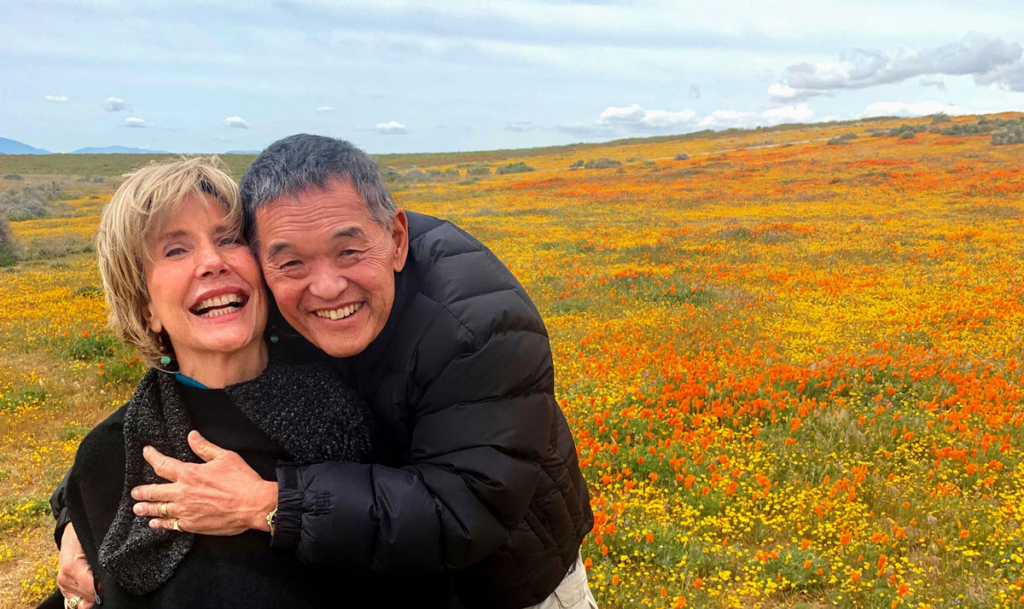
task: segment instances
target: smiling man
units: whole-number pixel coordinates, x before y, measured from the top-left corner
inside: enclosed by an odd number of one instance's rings
[[[158,454],[147,460],[176,483],[135,487],[136,513],[154,517],[151,526],[170,528],[170,521],[159,517],[162,506],[170,505],[178,518],[216,523],[218,513],[237,509],[230,497],[267,497],[246,520],[272,532],[270,543],[312,565],[351,568],[382,576],[393,588],[381,591],[381,607],[398,603],[396,593],[423,588],[422,603],[474,607],[595,607],[579,554],[580,542],[592,527],[593,517],[570,430],[555,400],[553,367],[547,333],[537,309],[506,267],[482,244],[450,223],[396,208],[373,160],[346,141],[300,134],[279,141],[261,153],[240,182],[248,234],[283,319],[300,335],[276,348],[308,349],[308,357],[328,357],[368,402],[377,422],[374,464],[330,462],[301,467],[281,463],[276,481],[253,485],[242,470],[231,476],[194,466],[187,481],[173,475],[179,463]],[[189,494],[193,485],[220,489],[225,505],[207,505],[203,514],[184,514],[176,499]]]

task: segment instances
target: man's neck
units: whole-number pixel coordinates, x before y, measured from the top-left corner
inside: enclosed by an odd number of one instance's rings
[[[239,351],[229,353],[211,352],[199,352],[179,353],[179,371],[194,380],[209,388],[220,388],[254,379],[261,374],[267,365],[268,357],[266,344],[261,338]]]

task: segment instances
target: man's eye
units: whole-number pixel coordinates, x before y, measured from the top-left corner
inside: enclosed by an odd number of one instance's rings
[[[279,268],[285,269],[288,268],[294,268],[302,264],[296,260],[292,260],[282,263]]]
[[[350,250],[344,250],[338,255],[341,257],[345,257],[355,255],[357,252],[357,250],[353,250],[349,249]]]

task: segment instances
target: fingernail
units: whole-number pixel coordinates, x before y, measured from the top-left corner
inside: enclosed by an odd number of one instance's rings
[[[138,490],[134,487],[131,492],[131,496],[136,500],[140,499]]]
[[[138,515],[141,515],[142,510],[141,505],[137,504],[136,503],[133,507],[133,512]]]
[[[145,446],[147,447],[144,447],[143,452],[144,456],[149,456],[153,449],[149,446]]]

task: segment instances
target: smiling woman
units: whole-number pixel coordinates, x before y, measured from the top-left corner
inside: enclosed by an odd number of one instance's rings
[[[361,461],[370,454],[369,415],[359,398],[322,364],[288,362],[283,355],[272,358],[263,335],[267,321],[268,298],[260,270],[241,233],[238,188],[213,158],[194,158],[145,167],[128,176],[102,215],[97,251],[112,324],[124,341],[136,347],[151,366],[130,401],[84,437],[66,482],[51,501],[61,515],[57,529],[62,542],[58,591],[43,605],[91,608],[101,593],[104,607],[174,607],[189,606],[304,607],[323,606],[332,589],[291,554],[272,551],[270,544],[277,502],[277,462]],[[165,483],[205,476],[211,479],[198,490],[181,494]],[[227,498],[229,507],[211,516],[197,516],[195,507]]]

